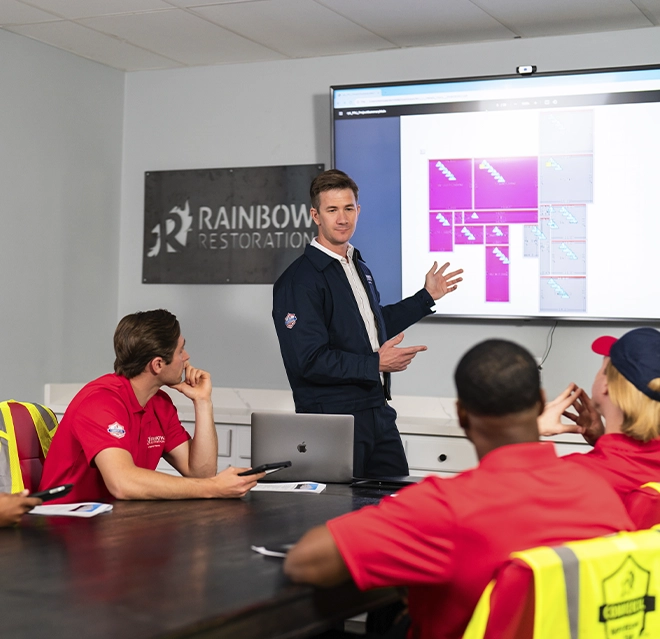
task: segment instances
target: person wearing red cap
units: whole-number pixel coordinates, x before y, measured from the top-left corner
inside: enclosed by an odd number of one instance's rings
[[[603,357],[603,362],[594,380],[591,399],[584,390],[572,384],[554,400],[548,404],[539,419],[539,430],[542,435],[553,435],[562,432],[580,432],[595,449],[586,454],[576,453],[561,458],[567,462],[588,467],[606,479],[622,498],[642,484],[652,481],[660,481],[660,332],[652,328],[645,327],[631,330],[618,339],[610,336],[599,337],[592,345],[592,350]],[[559,419],[563,415],[572,420],[573,424],[562,424]],[[571,406],[576,412],[569,412]]]

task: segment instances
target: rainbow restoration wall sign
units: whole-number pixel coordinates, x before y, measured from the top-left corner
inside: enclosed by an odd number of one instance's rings
[[[303,252],[305,247],[317,233],[309,211],[309,186],[316,175],[324,170],[324,165],[311,165],[160,171],[145,173],[145,216],[143,258],[143,283],[273,283],[291,262]]]

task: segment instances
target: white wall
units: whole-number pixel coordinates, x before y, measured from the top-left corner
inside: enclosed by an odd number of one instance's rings
[[[511,73],[519,64],[535,64],[542,71],[660,63],[660,27],[642,30],[417,49],[301,60],[128,74],[126,86],[125,137],[122,184],[119,283],[119,314],[157,307],[167,307],[180,317],[194,363],[211,371],[216,386],[288,388],[271,319],[271,287],[262,285],[142,285],[141,280],[143,229],[144,171],[157,170],[318,163],[330,164],[330,124],[329,85]],[[518,340],[536,355],[543,354],[550,324],[424,321],[407,332],[406,343],[427,343],[429,351],[417,357],[408,371],[395,376],[394,393],[453,396],[451,374],[460,355],[477,341],[493,335]],[[626,329],[620,325],[559,325],[554,336],[554,346],[543,371],[547,390],[554,394],[570,380],[589,387],[600,360],[588,350],[592,339],[605,331],[619,335]]]
[[[55,381],[76,381],[92,378],[112,365],[112,333],[117,319],[120,177],[124,82],[123,73],[5,31],[0,31],[0,212],[3,228],[0,249],[0,332],[3,344],[0,371],[0,399],[43,400],[43,384]]]

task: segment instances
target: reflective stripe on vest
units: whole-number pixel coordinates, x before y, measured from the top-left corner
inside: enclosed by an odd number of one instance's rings
[[[641,486],[641,488],[649,487],[660,493],[660,483],[656,482],[649,482]]]
[[[0,403],[0,485],[11,489],[12,493],[20,492],[24,489],[24,485],[20,465],[13,418],[11,410],[11,404],[19,404],[25,407],[29,412],[39,440],[44,458],[48,452],[53,437],[57,429],[57,420],[51,409],[38,404],[9,400]]]
[[[24,487],[20,465],[11,410],[8,402],[1,402],[0,407],[1,422],[0,425],[0,450],[2,454],[2,477],[0,477],[3,489],[8,489],[13,493],[22,491]]]
[[[660,615],[658,598],[660,594],[660,530],[652,529],[568,543],[555,548],[543,547],[512,553],[511,557],[525,562],[532,569],[534,577],[535,603],[533,639],[610,639],[634,637],[660,638]],[[482,595],[463,639],[483,639],[490,613],[490,596],[495,585],[492,581]]]

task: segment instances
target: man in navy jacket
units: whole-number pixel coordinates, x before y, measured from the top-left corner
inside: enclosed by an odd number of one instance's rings
[[[425,346],[400,347],[404,329],[431,313],[435,301],[457,288],[462,270],[446,273],[448,263],[439,268],[436,262],[426,275],[425,286],[416,294],[397,303],[383,307],[371,273],[357,250],[348,243],[355,230],[360,208],[357,203],[358,187],[349,176],[339,170],[329,170],[316,177],[310,188],[312,216],[318,227],[318,235],[299,258],[291,264],[274,285],[273,318],[297,412],[353,414],[355,421],[354,454],[354,476],[359,477],[378,477],[408,474],[408,466],[396,424],[396,412],[386,403],[390,398],[390,373],[407,369],[417,352],[426,350]]]

